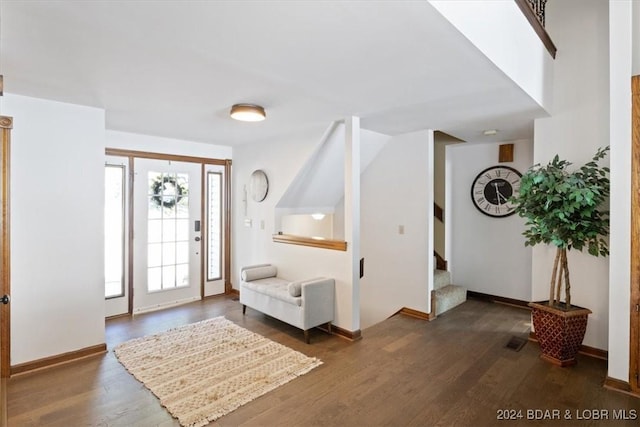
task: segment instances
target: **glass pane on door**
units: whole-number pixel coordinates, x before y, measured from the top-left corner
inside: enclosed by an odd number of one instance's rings
[[[189,217],[189,181],[188,174],[159,172],[150,171],[148,175],[149,189],[148,195],[147,238],[147,291],[152,292],[189,286],[189,235],[188,231]]]

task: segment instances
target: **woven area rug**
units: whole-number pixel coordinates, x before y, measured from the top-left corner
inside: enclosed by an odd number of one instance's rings
[[[183,426],[196,427],[204,426],[248,402],[309,371],[322,364],[319,359],[311,358],[236,325],[222,316],[181,327],[159,334],[128,341],[116,347],[114,351],[118,359],[133,376],[145,385]]]

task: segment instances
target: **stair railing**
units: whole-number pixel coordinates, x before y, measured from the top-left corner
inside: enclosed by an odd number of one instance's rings
[[[434,211],[434,217],[440,221],[440,222],[444,223],[444,213],[443,208],[438,205],[438,204],[434,202],[434,207],[433,205]]]
[[[448,269],[447,261],[435,251],[434,250],[434,255],[436,259],[436,268],[439,270],[443,270],[447,271]]]

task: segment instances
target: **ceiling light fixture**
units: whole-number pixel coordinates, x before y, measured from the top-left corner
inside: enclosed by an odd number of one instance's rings
[[[487,129],[489,130],[484,130],[483,133],[486,136],[496,135],[499,132],[495,129]]]
[[[321,213],[313,213],[315,214],[311,214],[312,218],[315,220],[319,221],[325,218],[325,214]]]
[[[264,108],[260,106],[252,104],[236,104],[231,107],[230,116],[235,120],[252,122],[261,121],[266,118],[266,114]]]

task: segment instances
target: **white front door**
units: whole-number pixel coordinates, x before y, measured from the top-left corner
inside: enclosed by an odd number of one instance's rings
[[[201,299],[201,208],[201,165],[193,163],[136,158],[134,165],[134,230],[133,279],[134,283],[133,312],[149,311],[173,305]]]

